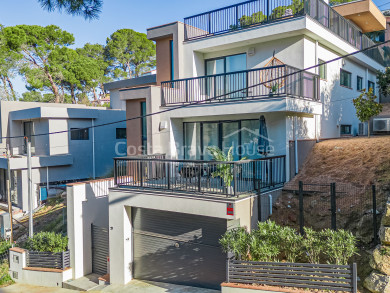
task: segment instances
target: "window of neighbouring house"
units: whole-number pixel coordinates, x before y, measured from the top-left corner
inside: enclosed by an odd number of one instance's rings
[[[357,76],[357,91],[362,91],[363,89],[363,78],[359,76]]]
[[[126,129],[127,128],[116,128],[116,139],[125,139],[127,138]]]
[[[371,81],[368,81],[368,89],[372,88],[373,90],[373,94],[375,94],[375,83]]]
[[[340,85],[345,87],[352,88],[352,74],[349,72],[342,69],[340,69]]]
[[[319,59],[318,62],[318,64],[322,64],[319,67],[319,74],[321,79],[326,80],[327,78],[327,65],[324,60]]]
[[[350,125],[341,125],[340,130],[340,134],[343,135],[351,135],[352,133],[352,126]]]
[[[71,128],[71,140],[89,140],[89,130],[88,128],[84,129],[75,128]]]
[[[142,146],[142,150],[143,154],[147,154],[147,117],[144,115],[148,114],[146,112],[146,102],[141,102],[141,114],[142,118],[141,119],[141,134]]]

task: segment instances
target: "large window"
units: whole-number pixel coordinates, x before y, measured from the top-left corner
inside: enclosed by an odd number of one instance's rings
[[[235,160],[245,157],[249,159],[259,158],[260,156],[257,150],[257,146],[259,134],[259,127],[260,123],[258,119],[251,120],[225,121],[201,122],[184,122],[184,153],[185,159],[210,160],[212,159],[206,148],[213,145],[221,148],[226,154],[233,145],[233,156]]]
[[[340,85],[345,87],[352,88],[352,74],[349,72],[342,69],[340,69]]]
[[[89,140],[89,129],[87,128],[82,129],[76,128],[71,128],[71,140]]]
[[[357,76],[357,91],[362,91],[363,89],[363,78],[359,76]]]
[[[324,60],[319,59],[318,62],[318,64],[322,64],[319,67],[319,74],[321,79],[326,80],[327,78],[327,65]]]
[[[126,129],[127,128],[116,128],[116,139],[125,139],[127,138]]]
[[[371,81],[368,81],[368,89],[372,88],[373,92],[374,95],[375,93],[375,83]]]
[[[352,126],[350,125],[341,125],[340,130],[340,134],[343,135],[351,135],[352,133]]]
[[[141,128],[142,150],[143,154],[146,154],[147,152],[147,118],[145,117],[146,113],[146,102],[141,102],[141,117],[142,115],[141,122]]]

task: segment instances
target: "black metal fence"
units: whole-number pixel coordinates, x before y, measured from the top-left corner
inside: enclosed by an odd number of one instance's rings
[[[35,267],[44,268],[59,269],[63,270],[70,267],[70,252],[68,251],[58,253],[44,252],[28,251],[27,254],[26,262],[27,267]]]
[[[252,0],[210,11],[189,17],[184,19],[185,27],[185,40],[190,40],[213,36],[241,29],[244,29],[254,25],[259,25],[305,15],[308,15],[358,49],[364,49],[374,45],[374,42],[362,33],[360,29],[350,21],[346,19],[339,14],[323,0]],[[381,49],[377,48],[363,52],[384,66],[384,56]]]
[[[319,79],[318,75],[308,72],[301,72],[294,74],[299,69],[286,65],[280,65],[271,67],[261,68],[222,74],[213,75],[162,82],[161,85],[162,97],[161,106],[180,104],[199,102],[221,102],[268,97],[288,96],[304,98],[317,101],[319,98]]]
[[[318,230],[329,228],[334,229],[342,229],[350,231],[363,243],[378,243],[378,229],[381,215],[384,211],[387,195],[380,188],[378,191],[376,185],[368,186],[361,186],[353,184],[339,183],[332,183],[316,184],[299,182],[298,186],[289,184],[284,187],[284,193],[274,206],[274,215],[270,217],[282,225],[292,226],[298,229],[303,233],[303,228],[308,227]]]
[[[180,160],[153,159],[138,157],[115,158],[114,175],[115,185],[119,187],[124,187],[145,188],[195,193],[210,194],[237,197],[242,194],[253,193],[282,187],[286,178],[285,156],[277,156],[262,159],[237,161],[231,162]]]
[[[294,287],[315,290],[327,290],[351,292],[357,293],[357,268],[356,264],[350,265],[314,264],[308,264],[271,262],[238,261],[229,259],[227,262],[227,283],[238,283],[290,287]]]

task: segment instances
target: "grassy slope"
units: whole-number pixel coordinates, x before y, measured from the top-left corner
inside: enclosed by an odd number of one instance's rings
[[[308,183],[333,182],[340,182],[360,184],[386,183],[390,182],[390,136],[379,136],[381,137],[333,139],[321,142],[316,145],[306,160],[304,165],[299,174],[293,179],[293,184],[300,180]]]

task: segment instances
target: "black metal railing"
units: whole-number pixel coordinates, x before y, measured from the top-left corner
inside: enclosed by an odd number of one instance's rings
[[[115,158],[114,165],[115,172],[114,178],[116,187],[128,187],[165,190],[183,192],[207,194],[211,194],[236,197],[243,194],[249,194],[282,187],[286,180],[285,156],[277,156],[262,159],[228,162],[188,160],[147,159],[138,157]]]
[[[63,270],[70,267],[70,251],[58,252],[60,253],[45,252],[29,251],[27,253],[26,263],[27,267],[37,267],[42,268],[59,269]]]
[[[271,67],[261,68],[222,74],[213,75],[184,79],[163,82],[161,83],[162,99],[162,106],[189,103],[216,102],[221,102],[270,97],[287,96],[298,97],[316,101],[319,100],[319,79],[318,75],[305,71],[299,72],[299,69],[286,65],[280,65]],[[292,73],[298,72],[296,75]]]
[[[237,283],[263,285],[290,287],[315,290],[327,290],[341,292],[357,292],[357,264],[347,265],[321,264],[295,263],[269,262],[262,262],[233,260],[229,259],[227,262],[227,283]]]
[[[375,43],[361,32],[359,28],[350,21],[340,15],[323,0],[252,0],[196,15],[184,19],[185,27],[185,41],[208,37],[247,28],[253,26],[292,18],[304,15],[308,15],[358,49],[364,49],[371,46]],[[377,48],[364,52],[369,56],[381,64],[384,65],[384,57],[381,49]]]

